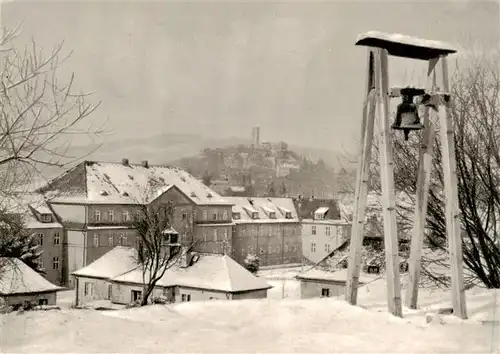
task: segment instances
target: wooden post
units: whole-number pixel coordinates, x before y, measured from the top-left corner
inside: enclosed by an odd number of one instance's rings
[[[423,120],[424,128],[424,132],[419,154],[419,167],[417,181],[416,202],[414,214],[414,225],[411,238],[411,246],[409,266],[409,283],[407,291],[407,305],[409,308],[416,309],[418,300],[418,286],[420,278],[420,273],[422,246],[425,234],[425,229],[430,182],[432,167],[433,145],[434,143],[435,131],[429,116],[431,109],[426,106]],[[436,86],[436,82],[435,67],[438,61],[433,59],[429,61],[428,76],[428,87],[433,92]]]
[[[395,316],[402,317],[401,290],[399,267],[398,236],[397,231],[396,208],[395,198],[393,157],[391,140],[390,139],[389,93],[388,70],[388,52],[384,49],[377,49],[375,58],[377,79],[376,83],[378,116],[380,120],[380,170],[382,189],[385,251],[388,300],[389,311]]]
[[[442,102],[444,107],[440,107],[439,111],[442,154],[445,198],[446,229],[451,265],[451,280],[453,311],[455,315],[463,319],[467,319],[467,314],[463,274],[463,259],[460,220],[460,214],[458,198],[458,183],[456,161],[454,145],[454,135],[452,119],[449,103]],[[441,63],[441,70],[443,89],[444,93],[450,93],[447,62],[447,58],[443,55],[440,59]]]
[[[357,177],[355,191],[355,196],[349,253],[348,272],[345,297],[348,302],[354,306],[357,302],[357,291],[359,279],[365,215],[366,203],[368,190],[369,172],[373,136],[373,132],[375,112],[375,103],[373,87],[374,83],[374,58],[373,53],[370,49],[368,52],[368,64],[366,90],[366,97],[363,108],[362,127],[360,136],[362,141],[359,157],[357,171]]]

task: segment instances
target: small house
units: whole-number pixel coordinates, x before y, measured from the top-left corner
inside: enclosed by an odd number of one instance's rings
[[[301,298],[328,297],[334,297],[343,295],[345,291],[347,280],[347,269],[342,269],[334,272],[315,268],[313,268],[299,274],[296,278],[300,281],[300,288]],[[367,284],[375,280],[378,277],[367,274],[360,274],[359,285]]]
[[[257,298],[267,298],[267,290],[272,287],[263,279],[255,276],[240,265],[227,255],[191,253],[184,254],[182,259],[166,271],[163,277],[158,281],[150,299],[162,298],[170,302],[199,301],[210,300],[231,300]],[[73,273],[76,279],[76,304],[80,306],[92,301],[103,300],[108,300],[116,304],[129,304],[141,299],[144,285],[142,268],[135,261],[135,249],[124,247],[116,247],[89,265]]]
[[[56,305],[57,299],[57,292],[65,289],[51,283],[38,273],[27,265],[21,259],[2,257],[0,260],[0,297],[5,305],[17,307],[28,303],[32,305]]]

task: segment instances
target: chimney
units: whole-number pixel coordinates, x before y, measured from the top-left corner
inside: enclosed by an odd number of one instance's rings
[[[122,164],[125,166],[129,166],[129,159],[127,158],[122,158]]]
[[[147,160],[143,160],[142,162],[142,166],[145,168],[148,168],[149,166],[149,164]]]

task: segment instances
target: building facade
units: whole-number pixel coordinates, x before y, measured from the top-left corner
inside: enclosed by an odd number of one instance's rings
[[[188,173],[175,167],[161,166],[151,166],[146,162],[139,164],[131,164],[125,159],[120,163],[108,163],[89,161],[84,161],[37,191],[45,196],[60,223],[64,228],[64,258],[61,284],[74,287],[73,278],[69,276],[72,272],[89,264],[116,246],[131,246],[135,244],[137,236],[133,227],[134,217],[142,205],[173,204],[172,227],[178,234],[182,244],[196,243],[197,250],[210,253],[230,253],[232,231],[231,204]]]
[[[258,255],[261,266],[301,263],[302,257],[302,248],[300,223],[292,198],[257,198],[235,197],[224,197],[233,205],[232,216],[234,224],[232,243],[233,249],[232,256],[238,263],[243,264],[246,257],[250,254]]]
[[[302,233],[302,248],[304,257],[309,261],[315,263],[319,262],[329,255],[336,249],[341,246],[350,239],[351,225],[348,221],[331,219],[328,217],[329,207],[320,207],[313,213],[313,219],[301,219]]]

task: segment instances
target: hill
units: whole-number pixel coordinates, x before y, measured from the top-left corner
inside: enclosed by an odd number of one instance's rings
[[[72,146],[66,154],[72,158],[81,157],[88,160],[107,161],[119,161],[126,156],[131,162],[139,162],[146,159],[152,164],[173,164],[186,169],[186,162],[192,161],[197,163],[206,151],[231,151],[236,147],[249,144],[250,139],[236,137],[218,138],[212,138],[197,134],[175,134],[159,134],[145,138],[109,140],[99,144],[83,146]],[[295,151],[290,153],[299,161],[304,155],[311,162],[321,160],[333,170],[343,166],[343,154],[333,151],[303,147],[296,147],[292,145],[290,149]],[[63,172],[60,168],[49,166],[40,166],[44,179],[50,179]],[[190,169],[194,174],[201,177],[207,168],[205,166],[202,170]],[[347,169],[352,169],[352,164],[346,163]],[[314,185],[309,187],[309,190],[314,189]],[[328,174],[327,178],[333,178]],[[37,180],[37,184],[42,183]]]

